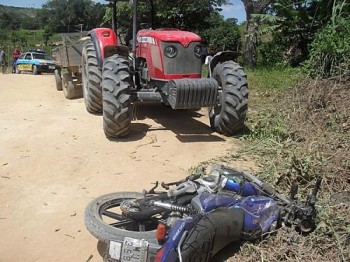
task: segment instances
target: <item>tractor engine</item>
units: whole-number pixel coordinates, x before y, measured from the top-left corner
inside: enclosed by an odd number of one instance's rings
[[[136,54],[141,88],[151,90],[159,90],[159,94],[163,103],[168,104],[174,109],[182,109],[197,108],[205,106],[211,106],[217,104],[218,85],[215,79],[205,79],[201,78],[201,71],[202,67],[201,58],[202,53],[201,38],[197,35],[193,33],[176,29],[161,29],[157,30],[142,30],[137,33],[137,44]],[[154,92],[146,93],[139,94],[139,99],[144,100],[154,98]]]
[[[201,59],[202,49],[200,45],[201,39],[198,35],[190,32],[173,29],[160,29],[158,30],[140,30],[137,35],[138,49],[137,47],[136,55],[140,62],[141,68],[141,78],[144,79],[164,80],[166,81],[174,79],[193,78],[201,78]]]

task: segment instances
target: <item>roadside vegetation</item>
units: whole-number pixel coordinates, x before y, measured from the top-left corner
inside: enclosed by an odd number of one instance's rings
[[[201,163],[193,169],[202,169],[214,164],[230,165],[239,169],[234,163],[246,159],[254,159],[258,169],[255,174],[262,179],[269,182],[282,193],[288,195],[292,182],[296,181],[299,186],[299,199],[304,201],[307,194],[314,184],[316,177],[323,177],[322,186],[318,196],[317,209],[317,228],[313,233],[303,236],[291,228],[281,228],[255,242],[235,243],[226,248],[219,256],[218,261],[291,261],[350,261],[350,199],[336,199],[334,194],[343,191],[350,191],[350,123],[349,78],[311,79],[299,69],[289,68],[256,68],[248,71],[248,77],[250,85],[250,105],[246,131],[237,137],[240,141],[240,150],[236,153]]]
[[[334,1],[330,18],[321,29],[317,30],[313,41],[309,40],[304,56],[301,51],[288,53],[283,46],[287,44],[281,33],[286,31],[277,31],[264,37],[264,42],[260,47],[261,65],[247,70],[250,92],[248,117],[246,130],[237,137],[241,141],[240,150],[236,153],[200,164],[197,168],[205,168],[214,163],[234,166],[235,160],[254,159],[258,168],[256,174],[262,179],[269,182],[287,196],[294,180],[299,186],[299,199],[303,200],[315,182],[316,177],[322,177],[322,184],[317,203],[317,229],[309,235],[300,235],[292,228],[281,228],[254,242],[234,243],[219,255],[218,261],[343,261],[350,261],[350,148],[350,117],[349,106],[350,82],[349,65],[350,61],[349,42],[349,32],[350,20],[344,14],[349,6],[343,1]],[[343,195],[337,195],[338,192],[347,192]],[[294,44],[293,37],[289,43]]]

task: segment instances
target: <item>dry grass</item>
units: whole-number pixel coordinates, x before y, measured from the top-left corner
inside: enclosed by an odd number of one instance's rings
[[[287,194],[293,181],[297,181],[299,185],[299,198],[305,196],[315,182],[315,178],[321,176],[323,179],[317,202],[317,227],[315,231],[307,235],[300,235],[292,228],[284,227],[254,242],[232,243],[216,256],[212,261],[228,261],[232,262],[249,261],[275,262],[280,261],[350,261],[350,131],[350,82],[337,79],[316,81],[308,79],[301,82],[296,88],[285,91],[264,90],[258,89],[250,92],[250,115],[248,121],[249,131],[241,137],[243,143],[241,153],[233,155],[229,155],[225,158],[215,159],[201,164],[198,168],[204,168],[211,164],[216,163],[234,166],[233,162],[238,159],[254,158],[261,169],[257,175],[273,184],[281,192]],[[333,194],[341,191],[349,191],[344,204],[331,203],[330,198]]]
[[[291,228],[282,228],[255,243],[245,242],[240,246],[240,250],[226,261],[350,261],[350,202],[331,206],[328,198],[334,193],[345,190],[350,191],[350,86],[348,81],[332,80],[311,80],[303,81],[299,86],[287,94],[284,93],[270,99],[274,101],[275,108],[265,108],[270,116],[281,117],[269,123],[267,127],[260,123],[259,130],[254,130],[255,134],[259,134],[260,138],[250,136],[247,140],[247,145],[255,150],[245,150],[243,154],[249,154],[253,152],[258,155],[262,168],[261,176],[266,178],[285,193],[293,181],[298,181],[304,195],[317,176],[322,176],[323,180],[317,208],[317,229],[312,233],[306,236],[301,236]],[[252,125],[257,124],[251,118]],[[269,129],[274,134],[268,133]]]

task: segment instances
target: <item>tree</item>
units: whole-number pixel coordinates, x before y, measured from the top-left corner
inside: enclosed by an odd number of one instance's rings
[[[316,33],[327,25],[334,16],[332,12],[334,4],[344,2],[342,13],[349,16],[350,14],[350,5],[344,0],[274,0],[269,7],[269,15],[260,15],[259,18],[264,20],[265,26],[264,31],[269,33],[269,37],[270,41],[265,44],[263,48],[263,57],[272,58],[271,61],[278,62],[295,66],[302,64],[308,58],[311,44],[314,41]],[[279,61],[275,60],[279,57]]]
[[[241,43],[239,29],[237,25],[237,20],[232,18],[225,20],[218,14],[214,15],[212,14],[210,18],[210,23],[217,26],[204,30],[199,33],[207,44],[210,50],[215,51],[229,50],[238,51]]]
[[[16,44],[19,39],[18,38],[17,32],[13,31],[11,34],[11,40],[13,44],[13,46],[14,46],[18,45]]]
[[[261,14],[265,12],[267,7],[273,0],[242,0],[245,8],[246,14],[246,32],[245,37],[244,56],[245,64],[250,67],[256,66],[257,60],[257,54],[258,36],[257,36],[259,24],[259,19],[253,15],[257,14]]]
[[[217,45],[220,50],[225,46],[226,48],[237,48],[237,41],[236,36],[232,40],[229,35],[236,35],[236,23],[237,22],[228,20],[225,25],[225,20],[219,13],[221,5],[228,3],[228,0],[196,0],[192,1],[178,0],[154,0],[154,17],[151,16],[151,5],[147,2],[139,2],[138,9],[138,22],[145,24],[150,28],[153,22],[153,28],[177,28],[194,32],[202,36],[206,42],[210,44],[210,36],[217,43],[211,42],[212,46]],[[124,32],[131,28],[132,14],[132,9],[129,3],[123,2],[117,2],[117,13],[118,31]],[[112,14],[111,10],[108,8],[103,20],[105,25],[106,24],[110,25]]]
[[[40,19],[43,26],[47,26],[51,32],[72,32],[80,30],[80,24],[84,25],[83,26],[82,30],[89,30],[96,27],[99,27],[99,24],[103,17],[104,13],[105,6],[98,3],[95,3],[90,0],[69,0],[65,1],[57,0],[49,0],[42,8],[39,13]]]
[[[20,15],[11,9],[2,9],[1,7],[0,12],[0,28],[4,28],[8,29],[13,30],[19,29],[21,24],[21,20]]]
[[[46,47],[48,44],[49,39],[53,34],[53,33],[49,27],[47,25],[44,29],[43,35],[45,44]]]
[[[196,0],[192,1],[178,0],[154,0],[154,11],[153,24],[154,28],[166,27],[171,28],[180,28],[185,30],[198,31],[207,29],[211,27],[215,27],[216,25],[209,24],[209,18],[213,15],[219,14],[221,4],[227,4],[229,0]],[[125,2],[117,2],[117,19],[120,27],[128,27],[131,22],[132,16],[132,9],[129,3]],[[138,21],[141,23],[146,23],[151,24],[152,20],[151,13],[151,5],[147,2],[139,2],[138,7]],[[111,20],[112,13],[107,10],[104,20],[105,23]],[[221,21],[224,21],[221,16]]]
[[[310,75],[316,77],[327,77],[336,75],[349,74],[350,70],[350,14],[349,5],[345,4],[345,0],[340,1],[336,1],[332,8],[332,15],[326,26],[322,27],[315,35],[315,38],[310,46],[310,57],[305,67]]]

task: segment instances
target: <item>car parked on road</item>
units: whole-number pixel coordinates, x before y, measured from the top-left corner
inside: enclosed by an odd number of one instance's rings
[[[16,62],[16,73],[19,74],[23,71],[28,71],[32,72],[33,75],[41,74],[43,72],[49,73],[53,73],[55,70],[60,68],[60,66],[56,64],[56,62],[51,57],[40,50],[29,50],[29,51],[22,54],[20,56]]]

